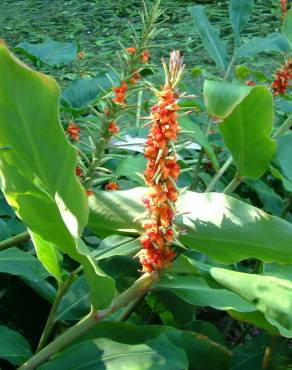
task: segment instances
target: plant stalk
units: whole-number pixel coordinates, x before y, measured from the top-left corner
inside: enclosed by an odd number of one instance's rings
[[[225,194],[229,194],[233,193],[240,184],[242,182],[242,178],[240,177],[236,174],[235,176],[227,186],[224,190],[223,193]]]
[[[0,251],[11,247],[14,246],[22,244],[30,240],[30,235],[27,230],[10,238],[0,242]]]
[[[269,369],[272,357],[273,352],[276,345],[277,339],[278,338],[274,335],[272,335],[270,340],[270,344],[266,347],[263,359],[262,366],[263,369]]]
[[[71,273],[68,277],[64,282],[60,283],[53,303],[50,310],[47,321],[46,323],[37,348],[36,352],[39,352],[46,344],[50,336],[55,324],[55,315],[59,305],[65,293],[66,293],[73,282],[75,277],[75,273]]]
[[[214,188],[214,187],[219,180],[230,166],[232,164],[233,160],[232,156],[230,156],[218,171],[214,176],[209,184],[205,190],[205,192],[211,192]]]

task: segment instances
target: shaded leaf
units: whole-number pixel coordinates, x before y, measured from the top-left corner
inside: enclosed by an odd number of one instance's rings
[[[4,359],[8,361],[14,365],[19,365],[26,361],[26,360],[32,356],[32,353],[29,345],[26,339],[19,333],[4,326],[0,325],[0,358]]]
[[[0,252],[0,273],[7,273],[11,275],[23,276],[31,280],[42,280],[49,276],[48,272],[45,270],[39,260],[31,254],[23,251],[15,247],[10,248]]]
[[[271,33],[266,37],[262,38],[258,37],[253,38],[237,49],[236,53],[237,57],[252,57],[260,53],[265,52],[286,52],[291,50],[291,46],[288,41],[287,37],[280,33]]]
[[[22,53],[27,57],[34,62],[38,61],[45,64],[52,66],[56,66],[65,65],[71,62],[76,59],[78,50],[77,44],[75,41],[71,42],[58,42],[53,40],[49,40],[41,43],[34,44],[27,42],[22,42],[16,46],[16,51]]]
[[[53,370],[57,369],[68,370],[80,369],[93,370],[105,369],[112,370],[140,370],[153,369],[159,367],[159,369],[169,370],[170,367],[183,370],[188,368],[188,362],[185,354],[183,350],[174,346],[164,335],[148,341],[144,344],[130,345],[115,342],[108,339],[96,339],[84,341],[73,346],[65,351],[48,363],[38,368],[41,370]]]

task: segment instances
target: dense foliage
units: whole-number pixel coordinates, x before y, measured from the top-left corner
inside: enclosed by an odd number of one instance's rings
[[[292,195],[292,110],[290,84],[292,76],[292,13],[286,0],[278,2],[278,30],[265,35],[242,37],[255,8],[254,0],[230,0],[228,4],[229,20],[233,37],[232,44],[226,42],[209,19],[205,5],[194,4],[184,9],[201,42],[199,52],[208,54],[208,64],[198,66],[194,52],[192,65],[186,65],[178,49],[156,63],[155,50],[166,16],[159,3],[141,3],[140,23],[128,24],[131,35],[126,44],[121,43],[112,64],[98,70],[88,69],[87,54],[75,40],[59,42],[51,39],[37,43],[22,41],[12,50],[0,40],[0,174],[1,178],[0,259],[1,287],[0,347],[1,369],[136,369],[260,370],[261,369],[292,369],[291,341],[292,335]],[[41,71],[55,75],[58,81]]]

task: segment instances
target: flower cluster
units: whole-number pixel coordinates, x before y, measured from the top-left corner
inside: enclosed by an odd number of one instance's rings
[[[275,78],[271,86],[273,91],[273,95],[276,96],[283,94],[285,94],[289,86],[289,82],[292,77],[292,59],[291,59],[284,63],[284,65],[275,73]]]
[[[110,182],[105,185],[105,190],[110,191],[119,190],[119,188],[120,188],[118,184],[114,182]]]
[[[77,125],[77,124],[72,121],[71,121],[68,126],[66,132],[72,140],[77,141],[79,140],[80,136],[80,129]]]
[[[166,82],[162,90],[155,92],[158,98],[157,104],[153,106],[151,115],[152,127],[147,139],[144,154],[147,159],[147,166],[144,175],[146,183],[150,188],[147,196],[143,200],[145,207],[148,211],[149,215],[149,219],[143,225],[145,232],[141,239],[142,250],[138,254],[141,263],[145,272],[150,272],[156,269],[161,269],[170,265],[176,254],[171,247],[175,236],[175,230],[173,224],[175,213],[175,203],[178,197],[176,182],[180,172],[180,168],[177,162],[174,145],[179,129],[177,118],[177,112],[179,108],[177,102],[179,97],[174,87],[178,83],[183,67],[182,60],[178,51],[171,53],[169,70],[166,75]]]

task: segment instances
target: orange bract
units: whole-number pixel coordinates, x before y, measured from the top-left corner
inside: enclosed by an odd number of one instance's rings
[[[105,190],[109,191],[118,190],[120,188],[118,184],[113,182],[109,182],[109,183],[105,185]]]
[[[132,54],[136,53],[137,49],[134,47],[130,47],[126,49],[129,54]]]
[[[108,130],[111,134],[115,134],[119,132],[120,131],[118,127],[117,126],[115,121],[111,121],[113,122],[110,122],[108,129]]]
[[[116,103],[123,104],[125,103],[126,93],[126,92],[128,88],[127,82],[126,84],[124,81],[120,87],[113,87],[112,89],[115,94],[115,98],[112,99],[112,101]]]
[[[150,55],[149,51],[146,49],[142,52],[142,53],[140,57],[142,62],[143,63],[147,63],[149,61]]]
[[[72,140],[78,141],[80,137],[79,135],[80,133],[80,129],[75,123],[71,121],[68,126],[66,131],[68,135],[69,135]]]

